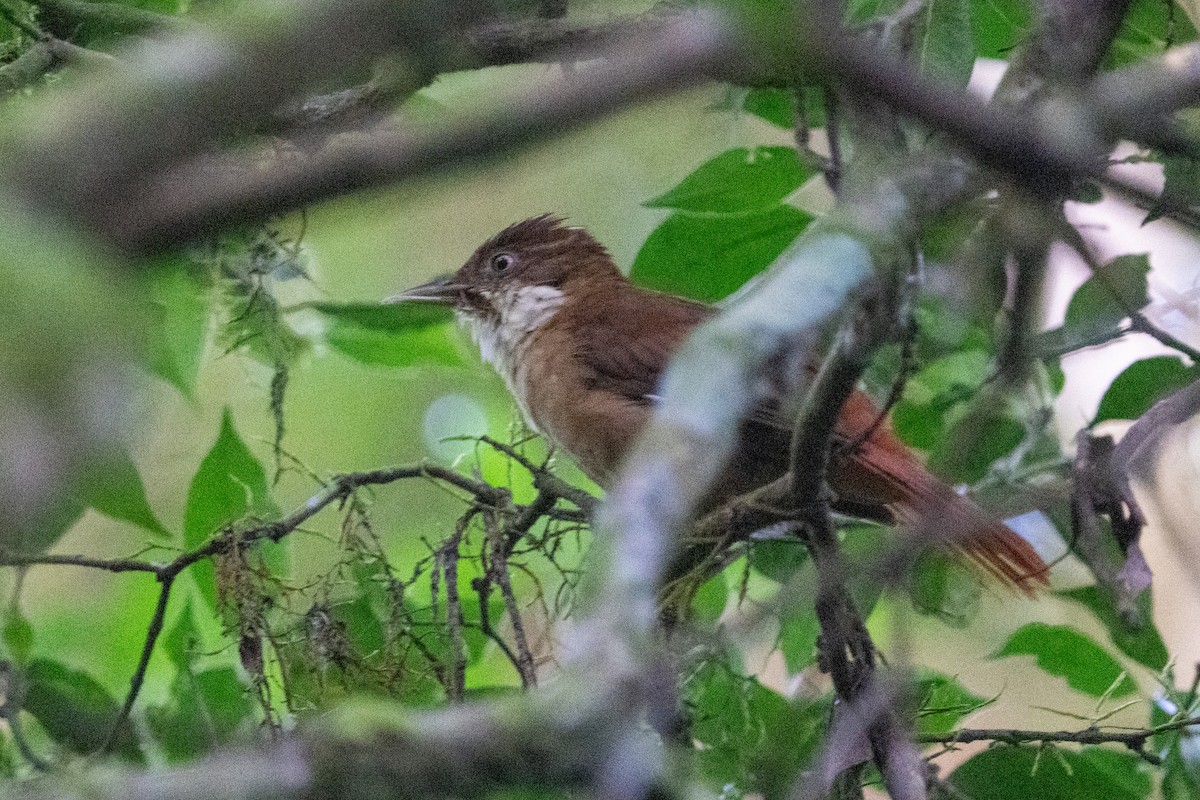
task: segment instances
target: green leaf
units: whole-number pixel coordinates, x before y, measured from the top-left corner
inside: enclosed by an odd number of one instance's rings
[[[956,678],[932,671],[923,671],[917,679],[917,687],[921,700],[916,721],[916,733],[931,735],[947,733],[955,728],[963,718],[985,705],[987,701],[967,691]]]
[[[1115,645],[1125,654],[1154,671],[1161,671],[1168,663],[1169,655],[1158,631],[1152,621],[1151,592],[1145,592],[1138,598],[1142,619],[1146,621],[1139,630],[1123,622],[1112,601],[1095,585],[1059,592],[1058,594],[1085,606],[1106,626]]]
[[[169,262],[152,271],[148,293],[156,312],[156,333],[148,337],[147,366],[151,371],[176,387],[186,397],[194,399],[197,377],[209,336],[209,311],[207,302],[210,292],[197,274],[197,266],[183,256],[171,256]]]
[[[722,216],[704,217],[678,213],[669,217],[651,233],[636,257],[631,273],[632,279],[643,286],[707,301],[713,301],[727,296],[769,265],[808,225],[813,217],[789,206],[781,205],[768,211],[740,216]]]
[[[1162,160],[1164,171],[1164,188],[1158,200],[1145,217],[1143,224],[1155,221],[1175,209],[1184,209],[1200,204],[1200,161],[1186,156],[1163,156]]]
[[[1134,362],[1111,383],[1100,402],[1093,424],[1112,419],[1137,419],[1159,400],[1200,378],[1200,366],[1185,366],[1179,358],[1172,356],[1158,356]]]
[[[105,743],[119,713],[119,704],[94,678],[83,672],[70,669],[57,662],[38,658],[29,664],[24,675],[25,687],[23,709],[36,718],[51,739],[74,752],[82,754],[96,753]],[[144,759],[130,723],[127,719],[122,726],[113,752],[128,760],[141,763]]]
[[[114,519],[129,522],[143,528],[161,539],[170,538],[171,534],[161,523],[150,508],[146,497],[143,483],[136,467],[126,452],[113,452],[102,466],[84,477],[79,499],[99,512]]]
[[[929,464],[940,475],[956,483],[974,483],[986,476],[992,464],[1013,452],[1024,440],[1026,432],[1023,422],[1007,407],[988,402],[960,406],[965,411],[949,424],[942,438],[931,451]]]
[[[191,668],[200,640],[200,634],[195,622],[194,614],[190,598],[185,597],[183,607],[171,627],[162,638],[163,650],[177,670],[186,670]]]
[[[815,662],[817,655],[817,641],[820,635],[820,625],[814,612],[810,610],[803,613],[795,613],[786,618],[781,619],[778,645],[789,673],[796,673]]]
[[[1051,674],[1064,678],[1072,688],[1095,697],[1103,696],[1116,682],[1116,688],[1111,691],[1111,697],[1121,697],[1136,691],[1136,686],[1113,657],[1088,637],[1069,626],[1056,626],[1031,622],[1015,632],[999,650],[993,654],[993,658],[1015,655],[1034,655],[1039,667]]]
[[[1120,256],[1105,264],[1098,273],[1088,278],[1073,295],[1066,310],[1063,327],[1069,332],[1082,336],[1114,328],[1130,314],[1126,309],[1140,310],[1149,303],[1147,277],[1150,270],[1148,254]],[[1114,299],[1114,294],[1121,300]]]
[[[752,542],[749,554],[750,565],[761,574],[779,583],[787,582],[800,567],[804,566],[809,560],[807,548],[799,537],[793,537],[778,539],[767,539]]]
[[[920,71],[957,87],[967,87],[976,57],[974,36],[971,26],[971,0],[926,0],[922,10],[916,21],[911,53]]]
[[[464,363],[453,329],[448,323],[454,314],[450,308],[436,304],[415,302],[384,304],[338,304],[321,302],[306,305],[320,313],[331,321],[323,336],[330,346],[362,363],[385,366],[412,366],[426,364],[456,366]]]
[[[209,753],[216,747],[232,740],[241,729],[253,721],[254,704],[234,668],[225,666],[194,673],[188,668],[179,671],[171,688],[170,703],[146,709],[146,719],[149,729],[170,762],[191,760]]]
[[[1078,751],[1062,748],[1046,753],[1035,747],[996,747],[978,754],[960,766],[948,779],[957,800],[1078,800],[1082,798],[1103,798],[1107,800],[1141,800],[1149,795],[1152,787],[1151,777],[1136,755],[1128,752],[1087,746]]]
[[[1024,39],[1033,17],[1031,5],[1027,0],[972,0],[972,21],[977,55],[984,58],[1007,59],[1011,51]]]
[[[793,128],[795,113],[795,106],[792,93],[781,89],[761,88],[747,90],[743,103],[743,109],[779,127],[789,129]]]
[[[1161,55],[1168,47],[1196,40],[1196,31],[1187,16],[1176,7],[1174,3],[1161,0],[1134,0],[1124,17],[1121,28],[1108,53],[1106,67],[1111,69],[1131,64],[1147,57]]]
[[[798,770],[810,762],[821,742],[829,711],[828,701],[788,701],[751,678],[738,675],[716,660],[705,662],[684,681],[684,701],[691,719],[691,737],[703,746],[698,755],[701,771],[710,784],[722,788],[731,785],[743,794],[758,792],[770,800],[786,795]]]
[[[277,514],[277,508],[270,498],[266,475],[262,467],[238,435],[233,426],[231,413],[227,408],[223,414],[220,432],[213,446],[203,460],[190,485],[185,513],[184,526],[185,545],[190,548],[200,545],[209,537],[226,525],[250,514],[263,516]]]
[[[692,599],[692,611],[698,624],[713,623],[720,617],[726,607],[729,593],[723,571],[706,580],[700,587]]]
[[[5,618],[2,635],[5,646],[12,659],[19,663],[27,661],[32,650],[34,639],[34,629],[15,602],[10,608]]]
[[[234,429],[230,412],[226,409],[222,418],[221,428],[215,443],[203,460],[190,485],[184,517],[184,543],[187,548],[195,548],[224,527],[249,515],[272,516],[279,512],[271,499],[265,472]],[[216,603],[213,568],[209,561],[203,561],[191,568],[201,592],[214,608]]]
[[[816,173],[802,166],[791,147],[753,147],[728,150],[702,165],[671,190],[643,204],[648,207],[672,209],[697,213],[739,213],[770,210]]]
[[[953,628],[965,628],[978,613],[982,591],[978,581],[968,569],[947,556],[937,553],[932,553],[921,558],[913,569],[910,591],[914,606],[919,613],[934,616]]]

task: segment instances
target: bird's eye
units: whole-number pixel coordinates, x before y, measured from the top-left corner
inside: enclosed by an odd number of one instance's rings
[[[515,259],[512,255],[505,253],[500,253],[491,257],[490,264],[493,270],[497,272],[503,272],[509,269],[515,263]]]

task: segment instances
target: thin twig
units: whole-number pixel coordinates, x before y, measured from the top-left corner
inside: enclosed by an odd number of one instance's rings
[[[110,753],[118,745],[120,736],[126,728],[131,711],[143,685],[151,657],[158,639],[163,629],[169,599],[174,580],[173,576],[162,579],[158,600],[146,634],[138,664],[130,680],[130,687],[121,708],[104,743],[99,750],[100,755]]]

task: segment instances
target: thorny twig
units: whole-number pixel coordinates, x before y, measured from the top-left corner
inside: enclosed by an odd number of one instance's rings
[[[1150,764],[1161,765],[1161,760],[1158,755],[1146,749],[1149,739],[1158,735],[1200,725],[1200,715],[1174,720],[1146,729],[1116,731],[1091,727],[1077,731],[1045,731],[1014,729],[962,729],[943,734],[921,734],[915,737],[919,743],[926,744],[938,743],[951,745],[982,741],[997,742],[1012,745],[1035,742],[1044,743],[1070,743],[1092,745],[1111,743],[1124,745]]]

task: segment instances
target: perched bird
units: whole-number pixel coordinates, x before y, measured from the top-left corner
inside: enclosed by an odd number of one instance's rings
[[[637,287],[619,271],[606,249],[586,231],[549,214],[512,224],[479,247],[459,271],[389,298],[384,302],[429,301],[451,305],[478,345],[482,358],[499,371],[531,427],[572,456],[586,474],[603,487],[608,487],[654,409],[659,381],[671,357],[695,326],[717,312],[709,305]],[[863,440],[831,465],[829,479],[836,511],[884,522],[931,518],[956,527],[954,540],[977,563],[1002,581],[1029,593],[1046,582],[1046,565],[1026,541],[935,477],[885,423],[878,424],[879,410],[866,394],[855,391],[840,412],[836,435],[847,444]],[[724,476],[703,506],[708,509],[781,476],[788,467],[791,423],[769,400],[742,424],[738,446]]]

